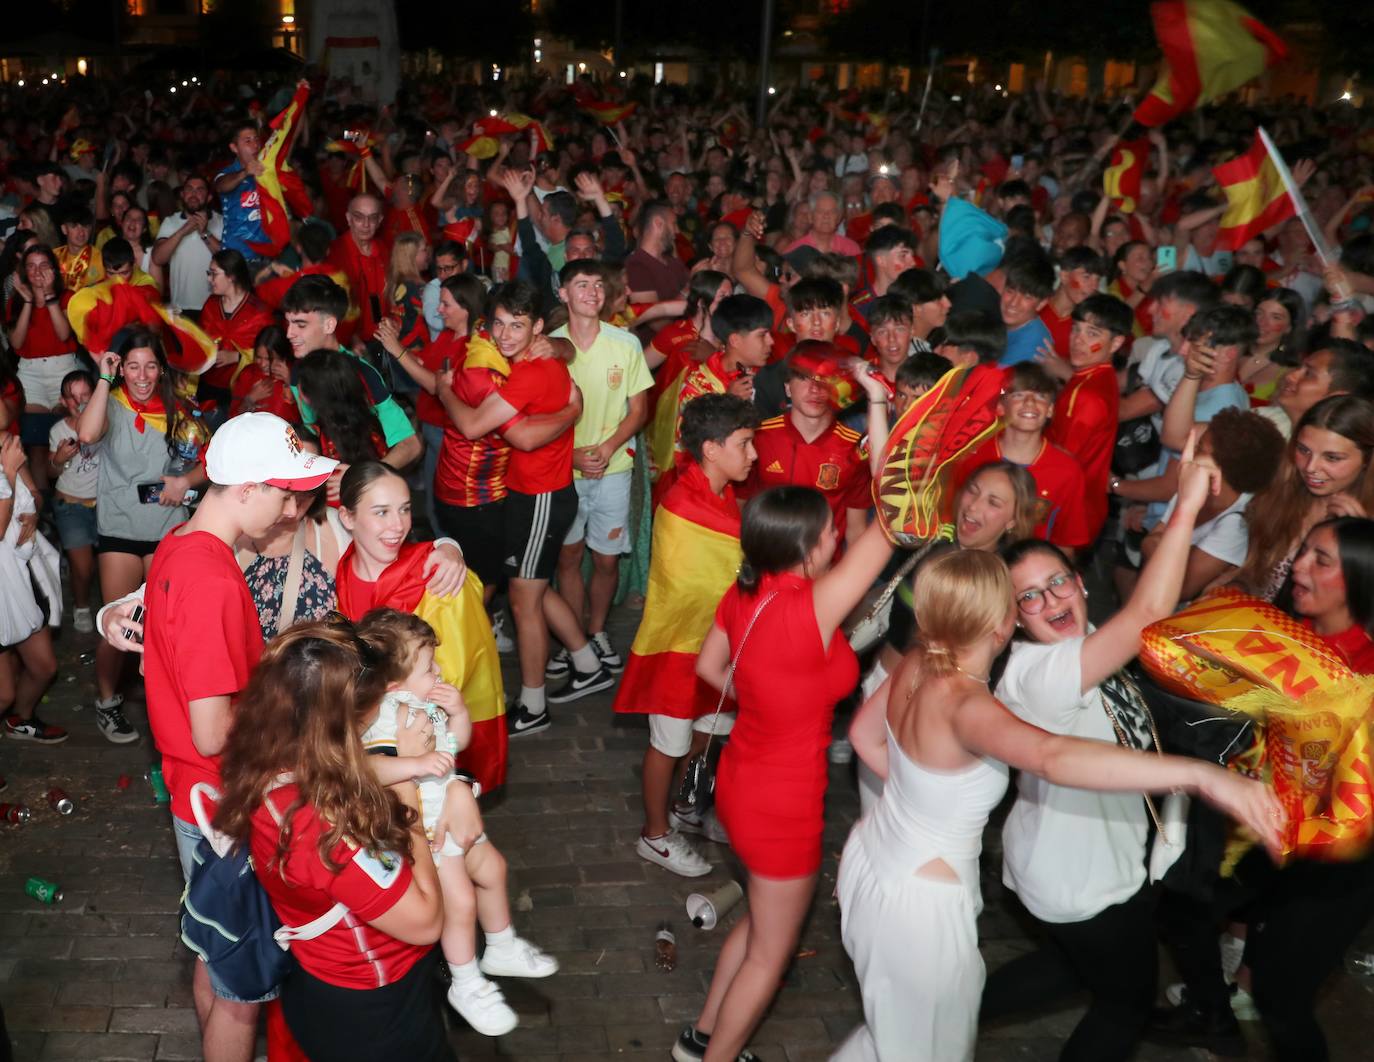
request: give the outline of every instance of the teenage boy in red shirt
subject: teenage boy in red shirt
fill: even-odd
[[[1095,541],[1106,519],[1108,507],[1108,484],[1118,424],[1119,392],[1113,357],[1133,335],[1133,314],[1128,304],[1110,295],[1094,294],[1075,307],[1068,356],[1074,373],[1058,396],[1048,434],[1049,441],[1064,448],[1079,461],[1084,473],[1087,542]]]
[[[233,700],[245,686],[264,646],[257,611],[233,552],[239,538],[261,536],[297,507],[297,491],[314,490],[328,478],[337,462],[304,451],[291,426],[271,413],[250,413],[229,420],[215,434],[205,455],[210,486],[190,520],[164,537],[153,556],[145,591],[144,666],[148,714],[171,801],[174,833],[184,875],[189,880],[200,835],[189,796],[195,783],[219,784],[219,756],[233,721]],[[258,1018],[257,1001],[240,1000],[227,992],[204,962],[195,963],[193,991],[205,1058],[251,1060]]]
[[[1012,368],[997,408],[1004,427],[960,463],[954,491],[977,469],[989,463],[1005,460],[1025,467],[1035,480],[1037,491],[1045,510],[1033,534],[1069,551],[1091,545],[1086,526],[1083,470],[1074,456],[1045,438],[1058,390],[1056,382],[1042,367],[1028,362]]]
[[[826,379],[841,374],[840,356],[833,345],[805,340],[788,355],[786,392],[791,405],[787,413],[762,422],[755,434],[754,443],[758,457],[748,480],[738,493],[747,499],[767,488],[782,485],[808,486],[823,494],[832,511],[840,543],[863,532],[871,503],[869,463],[860,446],[860,434],[836,421]]]
[[[1056,374],[1062,379],[1071,371],[1065,359],[1068,353],[1074,308],[1091,295],[1098,293],[1100,285],[1108,273],[1107,262],[1088,246],[1071,247],[1060,258],[1060,269],[1058,285],[1049,300],[1039,311],[1039,317],[1049,331],[1055,351],[1062,363],[1063,372]]]
[[[531,285],[518,281],[499,285],[490,292],[489,317],[492,340],[511,366],[505,386],[487,395],[476,409],[463,403],[453,389],[453,372],[441,374],[437,392],[454,425],[470,440],[499,429],[513,446],[506,475],[508,493],[502,510],[510,602],[516,626],[522,689],[507,713],[507,724],[512,737],[544,730],[551,724],[546,704],[572,701],[615,685],[614,674],[602,665],[572,609],[549,586],[563,541],[577,516],[578,501],[572,476],[574,440],[571,423],[550,441],[531,448],[510,435],[509,429],[518,419],[564,411],[575,391],[567,366],[560,358],[531,358],[529,349],[544,327],[538,310],[540,295]],[[548,663],[550,629],[568,650],[573,669],[566,687],[545,696],[545,670]]]

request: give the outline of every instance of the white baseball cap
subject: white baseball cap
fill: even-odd
[[[271,413],[256,412],[239,415],[229,420],[214,433],[206,453],[206,469],[209,480],[216,484],[265,483],[282,489],[301,491],[314,489],[325,482],[339,463],[335,460],[305,451],[295,430],[288,422]]]

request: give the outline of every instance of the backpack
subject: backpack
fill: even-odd
[[[181,937],[184,943],[212,968],[217,980],[233,995],[252,1002],[272,994],[295,965],[288,949],[293,939],[314,939],[330,929],[349,912],[341,902],[305,926],[284,927],[256,876],[246,845],[239,845],[212,827],[203,801],[220,799],[218,791],[203,782],[192,787],[190,798],[197,825],[204,835],[194,852],[194,867],[182,898]],[[276,809],[268,802],[269,811],[279,819]]]

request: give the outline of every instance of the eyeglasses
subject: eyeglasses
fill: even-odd
[[[349,212],[348,217],[353,220],[367,224],[376,224],[380,223],[382,219],[382,215],[378,214],[366,214],[354,212]]]
[[[1043,611],[1049,596],[1062,600],[1066,600],[1074,596],[1078,591],[1077,581],[1071,576],[1062,572],[1051,577],[1043,588],[1034,588],[1024,591],[1015,598],[1019,610],[1026,615],[1034,615]]]

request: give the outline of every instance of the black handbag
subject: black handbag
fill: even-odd
[[[679,806],[701,812],[705,812],[714,793],[717,760],[711,758],[711,745],[715,732],[715,724],[731,686],[734,673],[750,633],[763,610],[777,596],[775,591],[769,593],[758,605],[745,630],[738,648],[730,664],[723,684],[706,745],[702,752],[694,756],[688,761],[676,801]]]

